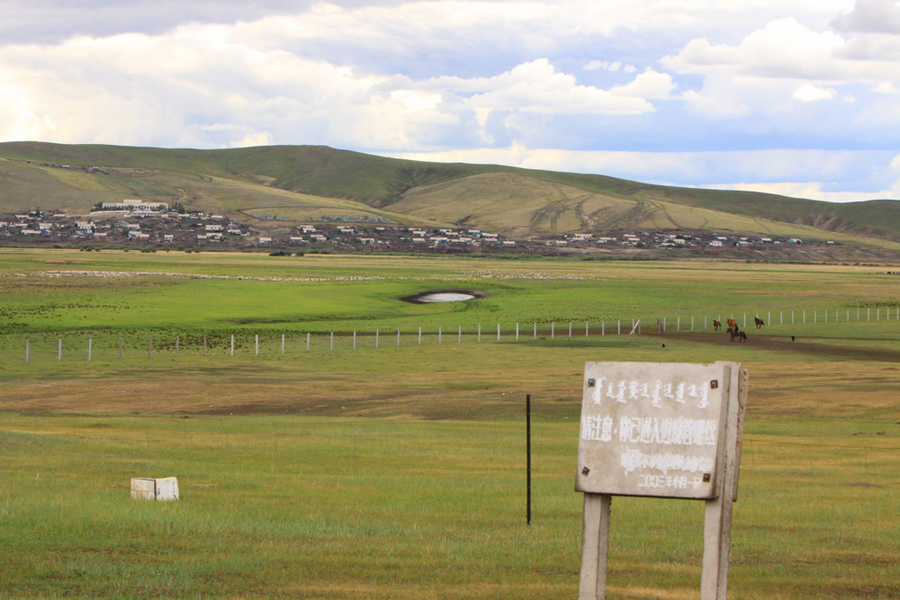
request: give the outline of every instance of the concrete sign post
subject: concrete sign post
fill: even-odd
[[[583,543],[580,588],[580,600],[602,600],[605,596],[610,508],[613,495],[702,500],[706,501],[701,600],[724,600],[726,593],[732,507],[736,497],[748,374],[737,364],[610,363],[588,362],[585,368],[578,460],[575,489],[584,493]]]

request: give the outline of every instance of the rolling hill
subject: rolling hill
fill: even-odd
[[[85,213],[97,202],[135,198],[184,204],[187,208],[224,214],[263,228],[279,223],[370,217],[399,224],[425,226],[467,226],[518,237],[571,232],[596,232],[627,229],[703,230],[849,241],[871,246],[900,243],[900,201],[884,200],[838,204],[759,193],[666,187],[602,176],[522,169],[493,165],[443,164],[393,159],[319,146],[277,146],[221,150],[171,149],[16,142],[0,144],[0,213],[36,208],[60,208],[72,214]]]

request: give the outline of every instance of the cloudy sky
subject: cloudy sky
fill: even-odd
[[[498,164],[609,175],[653,183],[760,190],[831,201],[900,198],[900,2],[893,0],[337,0],[328,3],[303,0],[0,0],[0,142],[25,140],[172,147],[217,148],[281,144],[319,144],[394,157]]]

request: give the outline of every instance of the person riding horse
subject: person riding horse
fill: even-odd
[[[747,340],[747,336],[745,332],[740,330],[736,324],[733,328],[729,328],[728,331],[731,337],[731,341],[734,342],[736,338],[742,342]]]

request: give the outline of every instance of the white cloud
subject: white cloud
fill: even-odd
[[[652,105],[639,96],[640,86],[636,86],[631,93],[615,93],[589,86],[579,85],[574,76],[557,72],[546,58],[516,66],[510,71],[490,79],[485,87],[489,89],[472,97],[471,104],[492,109],[514,109],[525,112],[554,113],[633,114],[654,110]],[[649,82],[645,87],[651,87],[653,82]]]
[[[851,11],[843,11],[833,20],[832,25],[836,28],[843,31],[900,34],[900,7],[895,0],[856,0]]]
[[[725,73],[763,77],[828,80],[834,77],[834,59],[836,52],[847,43],[841,36],[830,32],[816,32],[790,17],[768,23],[764,28],[749,33],[737,46],[711,44],[706,38],[692,39],[678,55],[664,57],[661,62],[668,67],[680,73],[697,73],[704,74]]]
[[[813,102],[831,99],[837,95],[837,91],[831,88],[824,88],[808,84],[803,84],[796,89],[793,94],[793,98],[802,102]]]
[[[632,81],[627,84],[613,88],[612,92],[617,95],[635,97],[647,99],[668,99],[676,87],[670,75],[665,73],[660,73],[652,70],[648,70],[640,74]]]

